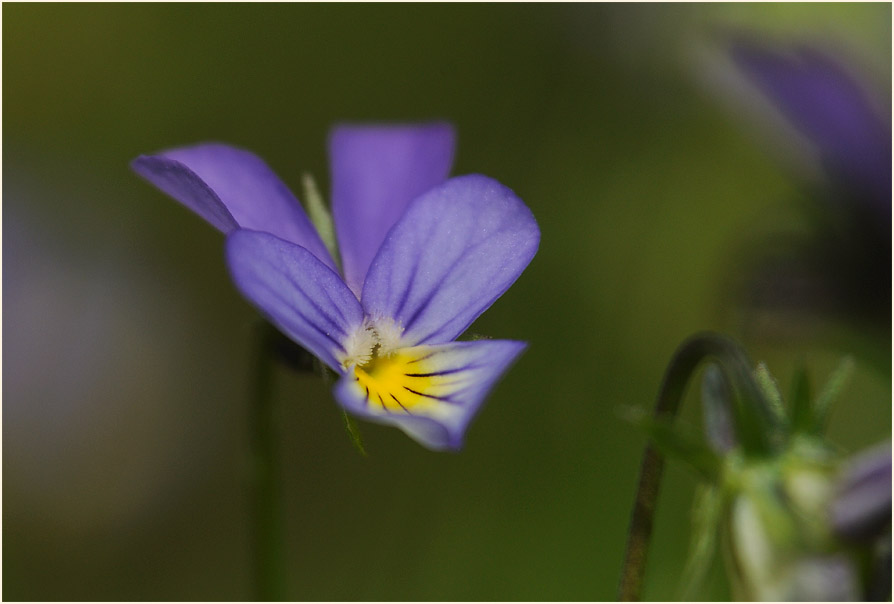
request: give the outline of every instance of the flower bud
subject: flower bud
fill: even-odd
[[[727,475],[734,493],[728,511],[729,551],[735,598],[750,600],[777,601],[855,600],[861,598],[860,570],[851,550],[844,548],[834,533],[829,511],[836,494],[837,473],[835,465],[823,449],[811,442],[800,442],[777,459],[750,463]]]

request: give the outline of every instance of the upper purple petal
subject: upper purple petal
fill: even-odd
[[[194,211],[224,233],[228,233],[236,227],[266,232],[302,246],[331,268],[335,266],[320,237],[295,197],[263,160],[250,152],[221,144],[203,144],[194,146],[169,150],[156,155],[141,156],[132,162],[133,169],[150,182]]]
[[[732,48],[732,57],[737,64],[774,102],[791,123],[817,146],[831,168],[875,197],[879,203],[886,203],[890,215],[891,191],[891,122],[877,112],[857,82],[832,59],[812,49],[805,48],[791,54],[777,53],[756,45],[741,43]]]
[[[468,175],[451,179],[412,202],[404,215],[389,233],[368,272],[361,299],[365,310],[372,317],[391,317],[404,329],[402,339],[403,345],[449,342],[457,337],[517,279],[536,253],[540,235],[535,219],[528,208],[511,190],[492,179],[481,175]]]
[[[304,248],[266,233],[237,229],[228,236],[226,244],[227,262],[234,281],[240,291],[281,331],[315,355],[334,370],[342,372],[341,361],[346,353],[345,343],[364,320],[360,303],[337,274]]]
[[[401,216],[412,200],[445,180],[452,165],[455,142],[454,129],[446,122],[416,126],[340,126],[333,129],[329,142],[332,187],[331,194],[333,213],[345,279],[352,290],[359,294],[369,266],[388,232]]]

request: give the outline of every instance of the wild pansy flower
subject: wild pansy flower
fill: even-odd
[[[466,428],[494,384],[527,344],[505,340],[455,341],[519,276],[538,250],[539,229],[528,207],[509,189],[489,177],[474,174],[447,179],[454,153],[454,131],[448,124],[416,126],[339,126],[329,138],[332,208],[341,266],[333,257],[295,197],[262,160],[246,151],[219,144],[203,144],[136,158],[133,170],[226,233],[226,259],[236,286],[274,325],[340,375],[333,394],[341,406],[357,416],[398,427],[427,447],[438,450],[460,448]]]

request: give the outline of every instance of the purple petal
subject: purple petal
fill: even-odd
[[[891,443],[887,442],[859,454],[850,461],[839,484],[838,494],[832,505],[832,522],[839,534],[857,540],[870,538],[891,521],[892,489]]]
[[[225,233],[239,227],[238,223],[214,191],[198,176],[180,163],[162,156],[144,156],[137,157],[131,164],[133,170],[161,190],[191,209],[217,229]]]
[[[342,372],[341,360],[346,354],[344,347],[350,336],[364,322],[360,304],[338,275],[301,246],[285,241],[267,233],[238,229],[228,236],[226,244],[227,263],[238,289],[275,325],[284,333],[319,358],[334,370]]]
[[[730,388],[723,372],[717,364],[711,363],[705,370],[703,375],[701,391],[704,432],[711,447],[716,453],[725,454],[736,446],[736,436],[732,414],[732,406]]]
[[[521,341],[481,340],[472,342],[458,342],[435,346],[421,346],[395,350],[391,356],[372,363],[376,368],[358,368],[342,377],[335,389],[335,397],[345,409],[358,416],[381,423],[397,426],[424,446],[436,450],[461,448],[467,427],[495,383],[527,345]]]
[[[854,560],[846,553],[833,553],[825,555],[808,555],[794,562],[782,582],[782,592],[766,598],[771,600],[829,602],[851,602],[860,600],[860,578]],[[768,596],[772,594],[762,594]]]
[[[456,338],[516,280],[535,254],[539,243],[539,230],[531,212],[513,192],[492,179],[478,174],[454,178],[412,202],[404,215],[389,234],[370,268],[363,290],[362,303],[370,317],[392,317],[404,330],[401,341],[406,345],[446,343]]]
[[[345,279],[352,290],[359,294],[369,266],[389,230],[400,218],[409,202],[444,181],[448,176],[453,160],[455,137],[452,127],[445,123],[416,126],[337,126],[330,135],[329,147],[332,179],[332,207]]]
[[[267,232],[302,246],[331,268],[335,266],[322,241],[296,198],[268,166],[265,162],[250,152],[221,144],[204,144],[170,150],[151,156],[141,156],[132,162],[133,169],[150,182],[194,211],[224,233],[239,228]]]
[[[755,45],[741,43],[732,49],[733,58],[741,69],[773,100],[791,123],[816,145],[832,169],[873,195],[878,202],[887,204],[886,211],[890,217],[891,190],[891,125],[878,114],[857,82],[833,60],[812,49],[803,49],[792,55],[776,53]]]

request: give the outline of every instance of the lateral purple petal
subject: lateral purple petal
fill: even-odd
[[[830,168],[873,195],[879,202],[888,206],[878,208],[890,214],[891,192],[891,125],[874,108],[858,83],[840,66],[830,58],[812,49],[806,48],[790,55],[773,52],[756,45],[741,43],[732,49],[733,59],[778,107],[791,123],[817,146]]]
[[[148,156],[144,155],[135,159],[131,164],[133,170],[165,193],[174,198],[193,211],[220,231],[227,233],[239,226],[236,220],[215,192],[198,176],[180,163],[162,156]]]
[[[243,295],[255,305],[259,311],[284,333],[316,356],[334,370],[342,373],[341,360],[345,354],[344,343],[364,319],[360,304],[338,275],[304,248],[267,233],[238,229],[228,236],[226,244],[226,258],[234,282]]]
[[[407,404],[400,406],[390,401],[373,400],[351,373],[345,374],[336,385],[334,393],[338,402],[351,413],[369,420],[398,427],[425,447],[435,450],[457,450],[462,446],[466,429],[496,382],[526,347],[525,342],[496,340],[480,340],[471,342],[455,342],[444,345],[414,347],[397,351],[418,360],[414,367],[424,367],[425,374],[407,375],[404,379],[415,379],[428,387],[418,386],[422,400],[414,405]],[[395,400],[413,391],[408,386]]]
[[[540,234],[534,217],[522,201],[509,189],[492,179],[479,175],[468,175],[451,179],[412,202],[404,215],[390,232],[370,268],[361,300],[369,316],[392,317],[404,330],[401,341],[408,345],[445,343],[454,340],[517,279],[536,253]]]
[[[414,126],[338,126],[331,132],[329,142],[332,188],[331,194],[334,220],[345,278],[351,289],[359,295],[369,266],[386,235],[412,200],[445,180],[452,165],[455,142],[454,128],[445,123]]]
[[[265,162],[250,152],[222,144],[203,144],[170,150],[152,156],[141,156],[132,162],[133,169],[150,182],[194,211],[225,234],[237,227],[266,232],[302,246],[331,268],[335,266],[321,239],[298,201]]]

